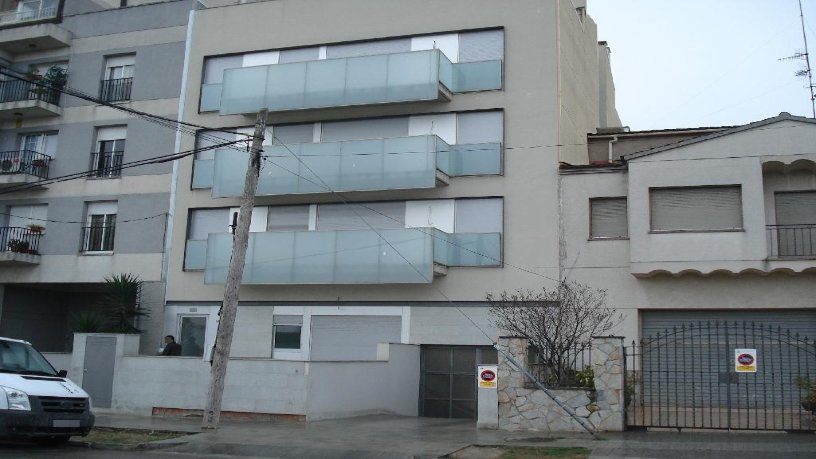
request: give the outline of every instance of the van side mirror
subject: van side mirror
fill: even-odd
[[[67,370],[59,370],[57,374],[57,376],[63,378],[67,377]]]

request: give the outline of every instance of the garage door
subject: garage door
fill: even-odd
[[[796,382],[802,378],[816,379],[816,310],[732,311],[646,311],[641,313],[641,341],[627,349],[627,422],[628,426],[649,427],[780,430],[813,430],[812,415],[801,402],[803,393]]]
[[[311,360],[334,361],[365,360],[377,360],[377,343],[401,343],[401,317],[397,316],[325,316],[321,315],[311,317]]]
[[[497,365],[497,351],[491,346],[441,346],[423,345],[421,356],[421,388],[420,415],[426,417],[460,418],[475,419],[477,414],[477,381],[476,376],[477,366],[481,364]]]
[[[816,338],[816,310],[788,310],[766,311],[751,311],[741,310],[737,311],[647,311],[641,312],[641,337],[645,338],[667,330],[685,325],[719,321],[752,323],[775,327],[780,327],[784,330],[790,330],[793,335],[797,333],[801,336],[806,336],[812,339]]]

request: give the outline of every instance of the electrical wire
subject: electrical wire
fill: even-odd
[[[154,164],[159,164],[174,161],[194,154],[200,152],[217,149],[233,145],[245,141],[239,140],[216,145],[198,148],[191,150],[124,163],[120,166],[105,168],[112,170],[120,170]],[[99,169],[90,169],[88,170],[74,173],[30,183],[22,184],[13,186],[0,190],[0,195],[40,188],[43,186],[82,178],[94,177],[99,173]]]

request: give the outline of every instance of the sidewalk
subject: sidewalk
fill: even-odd
[[[604,433],[593,438],[587,434],[477,430],[471,420],[404,417],[382,415],[304,423],[276,422],[223,421],[217,431],[200,432],[201,418],[166,418],[99,414],[96,426],[107,427],[170,430],[201,433],[183,438],[186,443],[171,447],[168,451],[198,455],[217,454],[251,457],[292,458],[378,458],[441,457],[471,445],[498,445],[556,447],[578,446],[591,449],[595,459],[630,458],[688,458],[699,459],[728,457],[751,458],[816,458],[816,435],[811,434],[702,432],[698,433],[648,432]]]

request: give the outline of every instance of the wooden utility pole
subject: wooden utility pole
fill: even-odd
[[[218,427],[222,403],[222,399],[238,304],[240,283],[242,278],[248,243],[250,224],[260,170],[262,146],[266,127],[267,110],[263,109],[257,114],[254,135],[249,156],[244,190],[241,199],[241,205],[236,225],[234,229],[233,249],[226,281],[224,296],[212,358],[207,400],[202,427],[206,429],[214,429]]]

